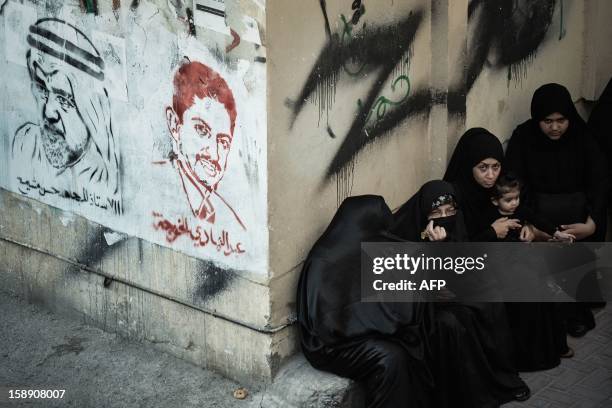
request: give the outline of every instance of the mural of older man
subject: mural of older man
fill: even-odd
[[[20,191],[25,194],[54,195],[89,204],[118,213],[122,213],[119,179],[119,159],[112,130],[109,95],[104,86],[104,62],[92,42],[78,29],[72,25],[55,18],[44,18],[30,26],[27,41],[29,47],[26,57],[32,92],[35,98],[39,115],[36,122],[28,122],[17,128],[12,144],[13,168],[15,168]]]

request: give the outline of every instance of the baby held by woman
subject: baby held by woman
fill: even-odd
[[[498,219],[500,216],[511,219],[521,226],[526,224],[530,224],[550,236],[549,240],[560,241],[567,241],[572,242],[576,239],[574,235],[562,231],[560,227],[552,224],[545,219],[538,216],[526,206],[521,204],[521,192],[522,186],[520,181],[511,173],[502,175],[497,179],[491,200],[497,210],[489,216],[493,220]],[[514,242],[521,241],[520,236],[520,228],[510,229],[505,237],[497,241]]]

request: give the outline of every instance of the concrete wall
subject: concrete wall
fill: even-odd
[[[306,253],[326,226],[340,203],[347,196],[367,193],[384,195],[391,207],[399,205],[437,165],[422,160],[431,156],[432,141],[428,136],[429,114],[432,107],[430,90],[431,74],[431,8],[428,1],[396,1],[356,2],[353,10],[352,1],[290,2],[276,0],[267,2],[268,53],[269,61],[268,124],[268,142],[271,288],[273,295],[273,321],[281,321],[293,308],[296,279]]]
[[[367,1],[331,0],[294,3],[272,0],[267,5],[269,45],[268,140],[271,292],[273,321],[281,321],[292,312],[295,287],[303,259],[316,239],[324,231],[343,197],[366,193],[383,195],[391,208],[395,208],[410,197],[426,180],[441,177],[459,136],[469,127],[481,126],[489,129],[503,141],[507,140],[516,126],[529,118],[529,105],[534,89],[547,82],[559,82],[567,86],[575,99],[597,97],[612,74],[612,49],[605,46],[610,38],[610,26],[602,23],[612,17],[611,3],[599,0],[585,1],[549,0],[527,1],[486,0]]]
[[[598,99],[610,78],[612,74],[612,52],[605,48],[605,38],[612,38],[612,26],[609,22],[612,15],[612,3],[604,0],[592,0],[585,2],[585,12],[584,19],[585,23],[584,38],[584,55],[582,77],[582,96],[587,100],[593,101]]]
[[[576,101],[582,96],[582,75],[585,47],[585,1],[540,1],[538,2],[516,2],[515,8],[508,10],[507,24],[498,24],[503,28],[513,29],[514,34],[498,33],[491,40],[481,33],[493,29],[485,27],[474,31],[469,43],[474,60],[484,59],[484,63],[468,95],[467,108],[467,127],[478,126],[486,127],[503,141],[507,140],[516,126],[530,118],[530,103],[534,90],[545,83],[554,82],[561,83],[567,87]],[[474,21],[486,26],[488,10],[482,5],[474,13]]]
[[[265,91],[266,87],[265,48],[252,42],[251,30],[258,35],[263,11],[258,11],[260,23],[237,3],[227,6],[228,19],[196,9],[191,31],[183,9],[170,6],[186,2],[137,2],[133,8],[129,2],[99,2],[96,15],[74,4],[58,1],[10,1],[3,6],[2,70],[5,78],[2,84],[4,104],[2,126],[3,137],[2,161],[7,164],[0,180],[3,188],[82,216],[114,230],[150,241],[217,264],[265,276],[267,272],[267,252]]]
[[[269,321],[267,197],[265,8],[260,1],[65,1],[0,1],[0,64],[3,75],[0,85],[0,249],[9,288],[56,309],[73,311],[87,321],[132,338],[149,340],[166,350],[204,366],[211,366],[235,378],[270,379],[278,359],[270,350],[283,350],[282,339],[286,334],[275,335]],[[196,5],[216,7],[217,13],[207,13]]]

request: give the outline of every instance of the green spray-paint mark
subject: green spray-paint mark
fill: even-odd
[[[85,0],[85,4],[87,13],[96,13],[95,0]]]
[[[410,80],[407,75],[400,75],[391,83],[391,89],[394,93],[397,84],[403,82],[406,87],[406,91],[401,100],[393,101],[384,96],[379,96],[373,104],[371,109],[365,119],[364,124],[367,124],[374,112],[376,112],[376,122],[380,121],[385,115],[389,106],[395,106],[399,105],[407,99],[410,93],[411,87]],[[358,99],[357,104],[360,111],[363,109],[363,103],[361,99]]]
[[[560,24],[559,41],[563,39],[565,37],[566,33],[565,26],[564,28],[565,23],[564,18],[564,0],[560,0]]]

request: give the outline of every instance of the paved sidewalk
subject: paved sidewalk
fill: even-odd
[[[122,407],[164,408],[168,407],[271,408],[286,408],[290,406],[336,407],[344,405],[326,395],[325,387],[339,390],[327,392],[331,395],[347,387],[347,380],[298,367],[274,388],[250,389],[246,400],[233,399],[233,392],[240,384],[156,350],[151,344],[126,341],[114,335],[55,314],[39,306],[30,304],[0,290],[0,408],[37,407],[117,408]],[[531,388],[534,395],[527,402],[506,404],[503,408],[564,408],[612,408],[612,304],[597,314],[598,327],[580,340],[570,339],[577,356],[563,361],[560,367],[547,371],[522,375]],[[63,400],[7,400],[8,390],[13,388],[40,389],[66,389]],[[308,398],[301,398],[309,393],[313,394]]]
[[[527,402],[505,404],[503,408],[612,408],[612,305],[608,304],[606,308],[596,313],[597,327],[580,340],[569,337],[570,346],[575,349],[575,356],[570,359],[563,359],[561,365],[554,369],[540,372],[520,374],[532,389],[532,396]]]
[[[0,408],[31,407],[120,408],[132,407],[163,408],[219,407],[223,408],[247,406],[253,397],[238,401],[233,398],[233,391],[239,384],[164,353],[156,350],[149,344],[140,344],[124,340],[114,335],[52,313],[39,306],[26,303],[21,299],[0,290]],[[40,389],[65,389],[63,400],[8,400],[8,389]]]

